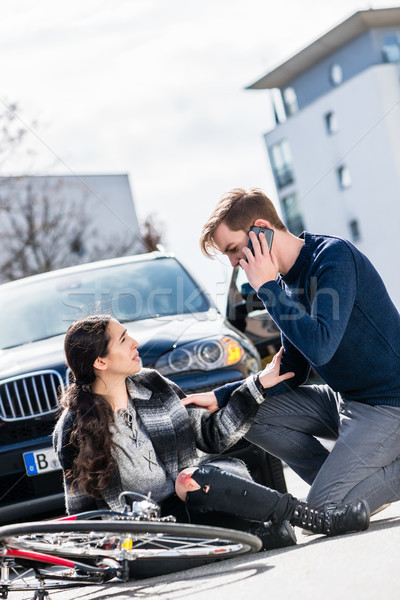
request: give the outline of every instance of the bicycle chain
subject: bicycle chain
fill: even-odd
[[[176,522],[176,518],[172,515],[168,515],[163,517],[159,517],[135,515],[122,515],[114,518],[117,520],[133,521],[148,522]]]

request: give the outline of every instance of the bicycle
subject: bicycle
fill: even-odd
[[[123,492],[120,497],[121,511],[97,510],[49,521],[22,523],[0,527],[0,598],[7,599],[11,591],[34,591],[33,600],[44,600],[49,597],[49,591],[83,585],[101,585],[110,581],[125,582],[132,578],[139,578],[142,566],[152,575],[164,574],[231,557],[259,551],[262,545],[259,538],[246,532],[216,527],[177,523],[172,516],[160,517],[160,507],[150,497],[131,492]]]

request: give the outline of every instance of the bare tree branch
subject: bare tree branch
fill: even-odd
[[[29,177],[1,177],[0,182],[0,281],[8,281],[80,263],[126,255],[138,251],[138,236],[105,236],[102,232],[101,243],[96,241],[98,237],[92,229],[92,219],[86,208],[85,191],[79,199],[75,194],[69,195],[67,187],[63,188],[62,178],[56,185],[48,183],[41,188],[31,184]],[[28,128],[21,126],[17,116],[18,106],[14,102],[0,113],[0,169],[15,151],[24,148]],[[154,215],[149,215],[141,226],[141,235],[145,251],[153,251],[162,240],[161,225],[157,223]]]
[[[149,252],[153,251],[157,249],[157,245],[161,243],[163,238],[161,230],[162,226],[161,223],[157,223],[154,213],[150,213],[146,218],[141,225],[141,231],[143,240],[147,251]]]

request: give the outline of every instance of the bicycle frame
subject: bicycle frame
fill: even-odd
[[[73,569],[78,569],[86,571],[90,573],[101,574],[114,577],[117,576],[118,569],[110,567],[97,567],[72,560],[48,554],[31,551],[27,551],[9,548],[4,548],[0,553],[1,558],[15,559],[18,561],[33,561],[36,563],[42,563],[48,565],[55,565]],[[2,583],[0,579],[0,585]]]

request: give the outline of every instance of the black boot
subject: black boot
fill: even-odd
[[[294,530],[288,521],[286,520],[280,523],[272,523],[271,521],[262,523],[253,523],[247,531],[260,538],[262,542],[262,550],[270,550],[278,548],[282,548],[296,545],[297,542]]]
[[[294,509],[293,516],[289,519],[292,524],[314,532],[331,536],[352,532],[361,531],[368,529],[370,516],[368,504],[361,499],[350,504],[336,505],[332,505],[324,510],[314,509],[304,502],[298,502]]]

